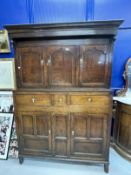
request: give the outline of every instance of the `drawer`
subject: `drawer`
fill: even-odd
[[[91,105],[89,104],[96,105],[109,105],[110,103],[110,97],[108,96],[98,96],[84,95],[71,95],[70,98],[70,104],[73,105]]]
[[[22,95],[15,95],[15,104],[18,105],[27,105],[42,106],[50,106],[52,104],[52,100],[51,100],[52,98],[50,94],[37,94],[39,95],[35,94],[28,95],[24,95],[20,94]]]
[[[54,105],[58,105],[59,106],[68,104],[67,103],[67,96],[62,94],[54,94],[53,101]]]

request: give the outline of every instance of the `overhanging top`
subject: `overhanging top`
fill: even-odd
[[[34,38],[60,37],[75,36],[94,36],[94,35],[106,37],[107,35],[110,36],[114,36],[117,34],[117,30],[120,25],[123,21],[124,20],[114,20],[110,21],[93,21],[89,22],[65,23],[44,24],[33,24],[15,25],[8,25],[4,26],[8,31],[10,38],[15,39]]]

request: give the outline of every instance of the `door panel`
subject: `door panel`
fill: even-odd
[[[74,146],[75,151],[75,155],[79,156],[83,155],[81,156],[84,156],[84,153],[86,157],[88,153],[89,156],[93,156],[100,155],[101,152],[102,154],[102,150],[101,143],[96,143],[84,141],[82,142],[81,140],[81,142],[76,140]]]
[[[96,157],[103,156],[105,148],[106,140],[105,131],[106,133],[107,127],[107,116],[102,114],[96,114],[78,113],[72,113],[71,116],[71,156],[79,156],[84,157],[89,156],[93,157],[98,156]]]
[[[109,80],[108,71],[109,73],[109,68],[108,64],[109,61],[107,49],[108,49],[106,45],[86,45],[80,47],[81,57],[79,60],[79,82],[80,86],[84,86],[91,87],[95,86],[96,87],[106,87],[108,84]]]
[[[80,137],[83,138],[81,137],[86,138],[87,137],[87,133],[88,123],[88,118],[86,117],[75,116],[75,118],[73,122],[74,128],[74,130],[73,130],[75,134],[75,137]]]
[[[123,149],[123,147],[127,149],[126,152],[127,150],[131,152],[130,149],[131,151],[131,120],[130,113],[127,111],[121,110],[119,113],[119,118],[118,123],[119,121],[118,126],[118,132],[117,141],[118,145],[120,145]]]
[[[23,134],[28,135],[34,135],[33,121],[33,117],[29,115],[23,115],[22,118],[22,124],[23,130]]]
[[[78,50],[76,46],[51,46],[47,48],[48,66],[48,82],[49,86],[74,86],[75,84],[75,64]]]
[[[29,152],[33,152],[38,154],[39,153],[45,154],[49,154],[49,146],[47,141],[40,138],[39,139],[35,138],[35,139],[23,137],[22,139],[24,146],[24,150],[23,148],[24,152],[28,153]]]
[[[48,136],[51,132],[51,124],[49,119],[47,118],[50,118],[48,115],[44,114],[42,116],[37,116],[36,119],[36,132],[37,136],[41,136],[47,138],[45,137],[49,137]],[[43,116],[44,115],[44,118]]]
[[[33,113],[35,114],[25,112],[20,114],[20,127],[22,128],[22,132],[20,138],[21,145],[23,145],[22,147],[22,151],[24,151],[24,153],[28,153],[27,154],[31,152],[38,153],[38,152],[44,154],[51,154],[51,121],[50,114],[48,113]]]
[[[90,119],[90,137],[93,138],[103,138],[103,118],[99,118],[93,117]]]
[[[53,145],[53,155],[59,157],[67,157],[69,154],[70,145],[69,140],[69,128],[70,130],[69,121],[69,115],[67,114],[60,113],[56,114],[57,113],[53,114],[52,123],[52,135],[53,139],[52,137],[53,143],[52,141]]]
[[[36,87],[40,87],[44,85],[45,78],[44,77],[44,61],[45,53],[44,48],[36,47],[27,47],[20,48],[16,50],[16,65],[17,77],[18,87],[30,87],[34,88]]]

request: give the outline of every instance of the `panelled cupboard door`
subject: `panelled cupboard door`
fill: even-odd
[[[75,68],[76,60],[78,56],[78,51],[80,50],[76,47],[78,46],[49,46],[47,49],[48,67],[48,85],[51,86],[74,86],[75,84]]]
[[[96,114],[78,113],[72,113],[71,116],[71,156],[74,157],[83,157],[84,159],[90,157],[104,157],[105,152],[106,148],[107,130],[107,116],[103,114]]]
[[[20,87],[24,87],[29,88],[27,87],[34,88],[40,87],[44,86],[45,80],[45,76],[44,72],[45,70],[45,66],[44,61],[45,63],[44,57],[45,59],[45,53],[46,55],[44,48],[40,47],[26,46],[28,47],[23,47],[16,49],[16,63],[17,81],[17,86]]]
[[[104,45],[86,45],[80,46],[80,50],[79,67],[79,77],[78,75],[79,81],[79,85],[84,87],[107,87],[109,83],[109,80],[110,76],[108,75],[110,70],[109,65],[110,64],[109,57],[107,49],[108,46],[103,44]]]
[[[52,148],[53,148],[52,150],[53,156],[58,157],[63,157],[65,158],[69,156],[70,150],[70,139],[69,141],[70,133],[70,125],[69,121],[70,123],[69,114],[67,113],[53,113],[52,116]]]
[[[20,146],[21,144],[20,152],[23,152],[24,154],[43,155],[50,155],[51,153],[51,121],[50,114],[48,113],[39,113],[23,112],[19,114],[19,123],[18,123],[20,135]],[[18,121],[17,119],[16,121]]]
[[[108,87],[110,80],[110,63],[111,61],[109,55],[109,46],[106,44],[102,44],[98,44],[78,45],[54,45],[40,46],[26,45],[20,47],[16,49],[16,60],[17,84],[18,88],[34,88],[51,87],[55,86],[58,87],[62,86],[67,87],[75,87],[79,86],[86,87]]]

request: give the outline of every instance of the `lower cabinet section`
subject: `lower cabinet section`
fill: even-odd
[[[103,106],[103,112],[100,112],[100,110],[96,110],[96,114],[95,112],[90,112],[86,109],[92,108],[95,111],[93,108],[96,108],[93,106],[87,106],[82,105],[78,107],[68,106],[62,104],[61,109],[62,107],[63,111],[59,110],[60,106],[56,106],[54,103],[55,108],[47,107],[49,108],[44,108],[41,106],[37,108],[32,112],[29,107],[29,110],[24,110],[25,108],[16,104],[15,117],[17,126],[17,130],[19,142],[19,151],[20,163],[22,163],[23,158],[27,156],[49,157],[53,159],[69,160],[74,161],[80,161],[94,163],[100,163],[104,164],[105,171],[108,172],[108,166],[109,162],[108,158],[109,150],[109,144],[110,122],[110,117],[109,113],[110,109],[110,105]],[[97,109],[101,108],[101,105],[97,105]]]

